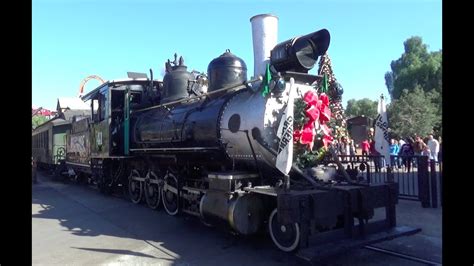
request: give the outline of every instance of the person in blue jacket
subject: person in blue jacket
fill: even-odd
[[[395,167],[396,164],[399,169],[400,167],[398,158],[398,154],[400,150],[400,148],[396,140],[392,138],[391,141],[391,143],[389,147],[390,156],[391,164],[392,167]]]

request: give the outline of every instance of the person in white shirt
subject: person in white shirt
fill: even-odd
[[[398,142],[399,147],[403,146],[405,143],[406,142],[402,139],[404,138],[400,138]]]
[[[405,142],[401,136],[398,142],[399,150],[399,154],[397,155],[400,155],[401,151],[401,147],[405,144]],[[402,161],[402,157],[401,156],[398,156],[397,159],[397,163],[399,167],[397,168],[401,168],[402,164],[403,165]]]
[[[440,147],[439,142],[435,139],[434,138],[432,134],[429,135],[429,139],[427,143],[427,144],[430,150],[430,160],[434,160],[436,162],[438,161],[438,157],[439,147]]]

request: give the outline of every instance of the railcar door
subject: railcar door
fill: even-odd
[[[110,136],[110,142],[109,144],[111,148],[110,154],[116,156],[120,156],[124,154],[124,133],[126,133],[124,130],[124,124],[125,116],[124,118],[125,105],[126,107],[124,100],[126,92],[121,89],[111,89],[111,113]]]
[[[92,157],[104,158],[109,156],[109,149],[110,151],[109,142],[110,108],[109,93],[109,87],[104,85],[100,90],[92,99],[92,113],[93,121],[91,133],[91,153]]]

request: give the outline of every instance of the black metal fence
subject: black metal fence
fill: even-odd
[[[399,198],[403,199],[420,201],[423,208],[431,207],[436,208],[441,205],[442,199],[442,163],[438,163],[433,160],[428,160],[428,156],[390,156],[392,167],[388,167],[384,157],[382,156],[365,156],[359,155],[353,156],[343,155],[339,155],[339,159],[344,166],[351,172],[373,184],[387,182],[391,176],[394,182],[399,183]]]

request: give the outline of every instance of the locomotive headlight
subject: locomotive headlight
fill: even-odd
[[[290,71],[302,72],[306,73],[313,68],[319,56],[323,55],[328,49],[330,41],[330,33],[325,29],[300,37],[297,37],[283,42],[276,45],[271,52],[270,61],[271,65],[279,72]]]

